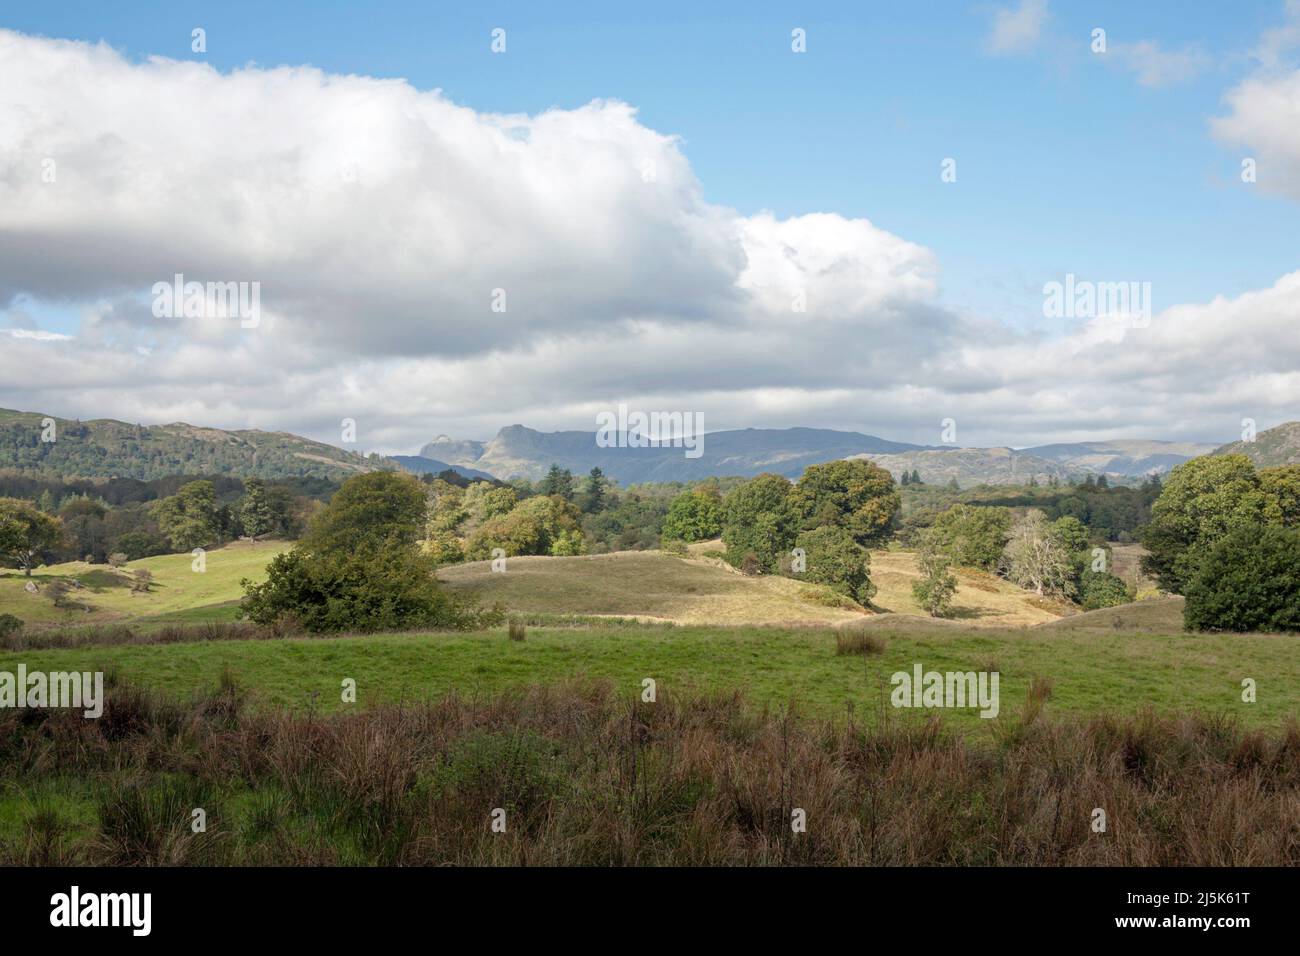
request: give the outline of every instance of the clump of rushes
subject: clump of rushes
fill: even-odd
[[[836,634],[836,653],[841,656],[852,655],[872,656],[882,654],[885,650],[887,645],[884,637],[862,630],[855,631],[849,630],[842,630]]]
[[[508,625],[508,632],[510,641],[524,641],[526,636],[526,625],[521,621],[515,620],[511,620]]]

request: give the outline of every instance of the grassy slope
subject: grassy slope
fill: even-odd
[[[704,548],[695,545],[691,561],[658,552],[629,552],[569,558],[510,558],[505,573],[492,573],[489,561],[446,567],[438,575],[453,588],[486,603],[499,602],[512,612],[622,615],[694,625],[785,625],[799,623],[840,623],[863,619],[862,613],[823,606],[804,596],[811,586],[779,576],[745,577],[702,555]],[[962,570],[954,603],[954,620],[989,628],[1035,625],[1059,618],[1059,610],[995,576]],[[911,586],[918,576],[913,552],[877,551],[872,553],[872,579],[879,589],[874,602],[878,609],[905,614],[923,614],[912,596]]]
[[[10,613],[32,624],[81,624],[125,619],[199,621],[232,619],[235,605],[242,593],[239,582],[245,577],[261,581],[268,561],[289,545],[281,541],[252,542],[241,541],[207,552],[205,573],[194,573],[190,554],[152,557],[129,563],[124,574],[107,566],[73,562],[39,569],[31,578],[40,586],[56,577],[77,578],[86,587],[69,593],[69,601],[80,606],[71,610],[55,609],[46,593],[30,594],[23,589],[27,579],[15,570],[0,574],[0,613]],[[149,594],[133,594],[130,589],[130,572],[142,568],[151,571],[155,579]]]
[[[1020,708],[1032,676],[1052,678],[1055,692],[1048,709],[1059,713],[1132,712],[1149,705],[1166,712],[1230,712],[1255,725],[1274,726],[1300,709],[1300,661],[1293,637],[1278,635],[1195,635],[1054,627],[1007,632],[959,627],[882,631],[889,643],[882,657],[836,656],[833,629],[692,628],[530,629],[524,642],[510,642],[501,631],[476,634],[420,634],[291,640],[124,646],[0,653],[0,670],[13,670],[19,661],[44,670],[116,668],[120,676],[180,693],[214,685],[225,667],[269,704],[304,708],[313,692],[320,710],[339,710],[340,681],[356,679],[360,705],[440,695],[451,689],[469,693],[561,680],[577,675],[612,679],[630,694],[639,690],[643,677],[654,677],[665,692],[684,689],[741,690],[755,703],[777,705],[795,702],[806,712],[829,716],[843,713],[848,700],[864,715],[876,709],[891,674],[919,662],[928,670],[999,669],[1003,712]],[[1246,676],[1259,682],[1258,704],[1240,702],[1240,680]],[[952,718],[972,730],[985,723],[968,712],[956,712]]]
[[[492,573],[490,562],[479,562],[442,568],[438,577],[455,589],[485,603],[501,602],[509,611],[558,614],[615,615],[688,624],[769,624],[832,623],[862,619],[862,612],[823,606],[800,595],[813,589],[808,585],[778,576],[746,577],[724,566],[720,561],[705,559],[686,560],[652,550],[566,558],[530,557],[509,558],[505,573]]]
[[[1036,625],[1058,619],[1064,611],[1049,601],[1044,601],[996,576],[972,569],[957,569],[958,587],[954,595],[951,619],[965,624],[983,627],[1014,627]],[[871,557],[871,576],[878,589],[873,603],[880,609],[906,615],[925,615],[912,594],[912,586],[919,578],[915,553],[910,551],[873,551]]]

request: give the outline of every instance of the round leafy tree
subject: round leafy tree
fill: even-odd
[[[751,554],[761,569],[770,572],[776,570],[780,559],[793,545],[798,532],[798,519],[791,500],[792,485],[788,479],[776,474],[766,473],[744,482],[725,498],[722,536],[728,561],[739,566]]]
[[[1258,525],[1281,517],[1275,494],[1262,487],[1253,462],[1244,455],[1209,455],[1190,460],[1172,470],[1152,508],[1152,517],[1143,534],[1143,543],[1148,553],[1142,560],[1143,570],[1157,579],[1163,590],[1185,594],[1185,585],[1207,548],[1237,527]]]
[[[868,551],[856,542],[846,529],[832,526],[824,526],[802,533],[795,544],[805,552],[806,572],[799,576],[813,583],[824,584],[864,605],[868,604],[877,592],[870,578],[870,556]]]
[[[804,472],[793,492],[792,502],[807,528],[825,525],[845,527],[860,545],[869,546],[883,539],[889,532],[894,518],[900,507],[901,499],[891,473],[870,461],[860,459],[847,459],[809,466]]]
[[[1300,530],[1268,525],[1233,529],[1209,548],[1190,575],[1184,592],[1186,599],[1184,622],[1188,629],[1232,631],[1300,631]]]
[[[688,542],[702,541],[716,537],[721,533],[723,512],[721,498],[715,486],[707,485],[684,492],[673,499],[663,524],[662,536],[666,539],[676,539]]]

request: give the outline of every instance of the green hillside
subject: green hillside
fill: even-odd
[[[0,614],[10,614],[33,626],[67,626],[128,620],[142,622],[172,620],[190,622],[233,619],[242,591],[240,581],[244,578],[260,581],[271,558],[290,545],[281,541],[239,541],[207,552],[204,573],[194,572],[190,553],[150,557],[128,563],[122,571],[79,561],[39,568],[29,579],[16,570],[0,570]],[[60,578],[82,584],[68,595],[65,608],[55,608],[44,589],[49,582]],[[138,569],[148,570],[154,577],[148,594],[131,591],[131,574]],[[33,582],[39,590],[27,592],[26,585]]]
[[[379,467],[398,467],[383,458],[363,459],[353,452],[287,433],[252,430],[229,431],[180,423],[146,426],[107,419],[80,421],[54,418],[55,441],[42,441],[44,414],[0,409],[0,469],[12,469],[30,476],[77,478],[104,478],[119,477],[149,480],[179,474],[226,474],[272,480],[293,477],[340,479]]]
[[[1253,442],[1238,441],[1218,448],[1213,454],[1239,454],[1247,456],[1259,467],[1275,467],[1293,464],[1300,464],[1300,422],[1288,422],[1257,434]]]

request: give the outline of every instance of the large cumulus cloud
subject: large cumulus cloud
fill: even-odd
[[[942,305],[940,265],[928,249],[861,220],[822,211],[783,219],[764,213],[748,216],[706,201],[677,139],[641,125],[632,106],[610,100],[531,116],[484,114],[401,81],[330,75],[311,68],[243,69],[223,74],[204,65],[159,59],[134,63],[105,46],[0,34],[0,316],[0,404],[67,415],[284,429],[336,441],[341,417],[357,418],[365,447],[409,451],[440,432],[482,438],[513,421],[540,427],[593,427],[595,413],[618,401],[704,412],[708,426],[824,424],[934,442],[941,417],[958,417],[963,441],[1030,443],[1080,433],[1204,438],[1206,423],[1251,413],[1266,423],[1298,398],[1295,275],[1239,300],[1170,307],[1141,330],[1098,321],[1071,327],[1048,323],[1032,334]],[[254,330],[224,318],[160,319],[150,309],[149,288],[179,272],[196,281],[260,281],[264,321]],[[61,337],[32,329],[31,304],[78,308],[84,318],[75,334]],[[506,311],[491,309],[496,289],[505,290]],[[46,159],[55,162],[55,182],[43,180]]]

